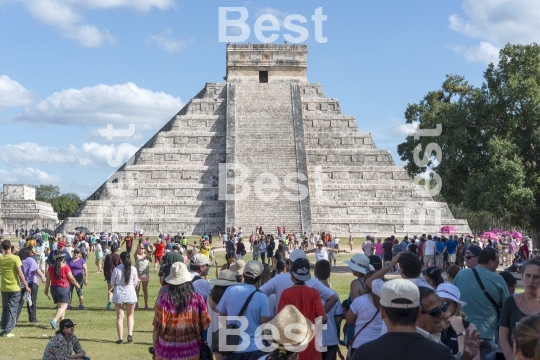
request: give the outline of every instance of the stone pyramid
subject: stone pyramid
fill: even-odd
[[[225,83],[209,83],[172,119],[92,195],[85,202],[74,214],[60,225],[59,230],[69,231],[78,226],[85,226],[96,231],[132,231],[134,226],[142,227],[147,234],[159,232],[185,232],[189,234],[215,233],[228,227],[243,228],[246,234],[261,225],[266,232],[275,232],[278,226],[285,227],[287,232],[315,232],[323,229],[338,235],[354,234],[399,235],[436,232],[444,225],[454,225],[459,232],[470,232],[466,220],[456,220],[445,203],[434,202],[428,191],[414,184],[403,168],[396,166],[389,151],[377,149],[370,134],[359,131],[355,117],[342,115],[337,99],[326,97],[320,84],[307,82],[307,45],[279,45],[227,44],[227,74]]]

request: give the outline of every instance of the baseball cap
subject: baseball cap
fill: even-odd
[[[247,262],[243,270],[243,275],[251,278],[255,278],[261,275],[264,268],[262,264],[261,263],[257,261],[252,260]]]
[[[57,247],[65,247],[65,242],[64,241],[60,241],[59,243],[58,241]]]
[[[380,302],[381,306],[391,308],[403,308],[401,309],[415,308],[420,306],[420,295],[418,287],[412,281],[403,279],[397,279],[385,282],[381,290],[381,297]],[[404,301],[398,301],[396,300],[406,300]]]
[[[65,328],[69,328],[74,326],[77,324],[75,324],[69,319],[65,319],[61,321],[60,320],[59,326],[60,330],[64,329]]]
[[[423,274],[424,273],[430,278],[435,281],[437,281],[443,277],[439,268],[435,266],[431,266],[422,270]]]
[[[298,259],[300,258],[307,259],[305,252],[299,249],[295,249],[290,253],[289,258],[290,261],[293,262]]]
[[[506,284],[508,284],[512,285],[517,283],[517,279],[515,278],[513,274],[512,274],[508,271],[503,271],[499,273],[503,278]]]
[[[211,266],[212,264],[209,259],[208,257],[203,254],[198,253],[198,254],[193,255],[190,262],[191,264],[200,266],[205,265]]]
[[[302,258],[297,258],[293,263],[290,271],[293,277],[298,280],[303,281],[307,281],[311,279],[310,268],[310,264],[308,259]]]
[[[466,255],[470,255],[479,256],[482,250],[479,246],[473,245],[469,246],[466,251],[466,254]],[[467,253],[471,253],[469,254],[467,254]]]

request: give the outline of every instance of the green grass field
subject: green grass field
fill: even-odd
[[[91,253],[87,262],[89,271],[88,285],[83,288],[84,296],[85,310],[80,311],[76,310],[67,311],[66,318],[70,318],[76,325],[75,332],[88,356],[93,359],[106,359],[110,358],[131,359],[152,359],[147,350],[152,344],[152,327],[153,311],[138,310],[135,312],[134,343],[119,345],[114,343],[117,339],[115,324],[116,318],[114,309],[108,312],[105,308],[107,301],[107,286],[102,274],[96,274],[97,269],[94,263],[95,256]],[[40,283],[37,303],[38,309],[37,313],[40,324],[29,323],[26,308],[22,312],[19,321],[13,332],[17,336],[8,339],[0,337],[0,359],[41,359],[45,347],[50,337],[55,334],[49,323],[55,313],[53,302],[44,296],[44,284]],[[332,286],[340,295],[342,301],[348,296],[350,283],[354,278],[343,261],[351,258],[353,254],[337,254],[338,265],[330,280]],[[149,288],[149,303],[152,308],[160,286],[157,274],[151,273]],[[216,255],[221,265],[225,262],[223,250],[216,250]],[[361,239],[355,239],[354,251],[360,250]],[[209,278],[215,278],[215,267],[209,271]],[[349,248],[345,241],[341,239],[341,248]],[[245,261],[252,260],[250,253],[243,257]],[[124,326],[124,342],[127,336],[127,326]],[[310,253],[309,258],[313,263],[314,255]],[[74,300],[73,304],[78,306],[78,300]],[[139,305],[143,305],[142,294]],[[189,242],[198,239],[194,237]],[[12,241],[15,246],[16,242]]]

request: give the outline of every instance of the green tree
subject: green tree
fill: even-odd
[[[500,51],[498,66],[490,64],[484,74],[484,83],[479,87],[472,86],[462,76],[448,75],[440,90],[430,92],[417,104],[408,104],[405,114],[406,123],[417,124],[419,129],[435,129],[439,123],[443,130],[439,136],[409,136],[406,141],[398,146],[398,152],[402,160],[407,162],[406,169],[412,177],[425,172],[438,175],[442,179],[441,198],[453,205],[462,205],[468,210],[480,215],[483,211],[499,219],[505,217],[511,226],[530,228],[537,246],[540,229],[540,48],[539,44],[525,45],[508,45]],[[440,154],[427,146],[435,142],[440,148]],[[426,162],[415,162],[415,157]]]
[[[52,199],[51,204],[55,212],[57,212],[59,220],[63,220],[64,219],[74,212],[83,202],[77,194],[71,193],[66,193],[68,194],[63,194]]]
[[[36,186],[36,200],[51,203],[52,199],[58,196],[60,196],[60,190],[58,186],[55,186],[50,184],[48,185],[42,185]]]

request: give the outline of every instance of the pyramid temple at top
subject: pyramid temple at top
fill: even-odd
[[[278,226],[285,227],[287,232],[316,232],[322,229],[338,235],[399,235],[438,232],[442,225],[454,225],[459,232],[470,232],[467,221],[455,219],[445,203],[434,202],[428,191],[415,184],[404,169],[396,166],[389,151],[377,149],[369,132],[360,132],[354,117],[342,115],[337,99],[326,97],[320,84],[308,82],[306,77],[307,63],[307,46],[282,44],[228,44],[226,50],[227,74],[224,83],[209,83],[129,160],[121,167],[73,214],[59,226],[59,230],[69,231],[78,226],[85,226],[94,231],[132,231],[134,225],[144,229],[146,234],[184,232],[188,234],[216,233],[228,227],[242,228],[249,233],[261,225],[266,232],[275,232]]]

